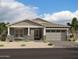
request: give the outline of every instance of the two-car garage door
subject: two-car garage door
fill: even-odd
[[[48,41],[53,40],[66,40],[67,34],[65,30],[46,30],[46,38]]]

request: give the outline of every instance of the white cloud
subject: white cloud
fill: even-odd
[[[66,23],[71,21],[73,17],[78,17],[78,13],[77,15],[78,11],[74,12],[66,11],[61,11],[59,12],[58,12],[50,14],[44,14],[44,18],[42,19],[45,19],[49,21],[50,21],[61,24],[66,24]]]
[[[25,5],[15,0],[0,0],[0,21],[4,21],[9,22],[7,21],[12,22],[13,22],[25,19],[32,19],[38,17],[37,12],[38,7],[34,7]]]
[[[76,17],[78,17],[78,10],[73,13]]]
[[[73,17],[78,17],[78,11],[73,12],[67,11],[62,11],[50,14],[49,13],[47,14],[48,13],[44,14],[44,17],[41,16],[37,14],[37,11],[38,7],[36,7],[25,5],[21,3],[16,0],[0,0],[0,21],[10,22],[14,22],[19,21],[25,19],[31,19],[39,17],[49,21],[58,23],[63,24],[67,24],[65,23],[70,22]]]

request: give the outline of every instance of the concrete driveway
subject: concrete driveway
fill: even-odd
[[[78,47],[78,43],[77,42],[69,41],[52,41],[52,44],[56,45],[53,47],[56,48],[71,48]]]

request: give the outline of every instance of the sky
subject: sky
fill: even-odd
[[[68,10],[73,12],[77,10],[77,7],[78,3],[77,5],[78,0],[17,0],[20,2],[24,3],[25,5],[29,5],[38,7],[39,9],[39,13],[42,13],[40,14],[45,13],[57,12],[65,10]]]
[[[78,0],[0,0],[0,22],[10,22],[10,23],[26,19],[30,19],[31,20],[35,18],[41,18],[48,21],[61,24],[66,24],[66,23],[71,21],[73,17],[78,17],[78,5],[77,7],[78,3]]]

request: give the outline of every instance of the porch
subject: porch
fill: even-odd
[[[38,27],[8,27],[8,31],[7,35],[9,36],[7,36],[9,40],[15,41],[22,40],[26,40],[24,41],[29,40],[43,40],[46,34],[46,28]]]

